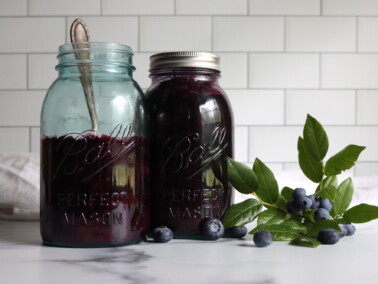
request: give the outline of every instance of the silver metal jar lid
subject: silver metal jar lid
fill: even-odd
[[[163,68],[186,67],[190,67],[205,68],[212,69],[220,71],[220,59],[217,55],[210,53],[203,52],[185,51],[178,51],[176,52],[168,52],[155,54],[150,57],[150,70],[162,69]]]

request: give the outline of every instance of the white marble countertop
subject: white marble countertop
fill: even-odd
[[[57,248],[42,246],[39,234],[39,222],[0,221],[0,283],[5,284],[18,283],[35,284],[110,283],[217,283],[283,284],[356,283],[377,283],[378,275],[377,257],[378,253],[378,222],[357,226],[357,235],[343,238],[338,244],[331,246],[320,246],[315,249],[290,246],[287,242],[274,242],[269,248],[256,248],[249,235],[246,240],[223,239],[213,242],[207,241],[173,240],[166,244],[144,243],[127,247],[86,249]]]

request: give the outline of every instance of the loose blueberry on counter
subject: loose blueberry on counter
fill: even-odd
[[[232,227],[225,229],[225,237],[236,238],[243,238],[247,233],[247,228],[244,226],[234,226],[236,227]]]
[[[319,207],[319,202],[317,198],[316,199],[315,195],[310,195],[306,196],[311,200],[311,205],[310,209],[315,209]]]
[[[346,236],[350,236],[355,234],[354,233],[356,232],[356,229],[354,225],[352,224],[345,224],[347,231]]]
[[[295,216],[299,216],[301,212],[301,209],[296,206],[296,202],[293,200],[287,202],[287,209],[289,213]]]
[[[173,238],[173,234],[172,230],[165,226],[161,226],[156,228],[152,231],[151,236],[155,242],[160,243],[165,243],[169,241]]]
[[[318,240],[323,244],[336,244],[340,239],[340,233],[333,229],[324,229],[320,231],[318,235]]]
[[[205,239],[212,240],[216,240],[223,237],[225,231],[224,227],[222,223],[219,219],[215,218],[204,218],[200,223],[199,227],[201,232],[205,238]]]
[[[273,239],[271,233],[267,231],[261,231],[254,234],[253,239],[254,242],[257,247],[266,247],[272,244]]]
[[[296,199],[300,197],[302,197],[306,196],[306,192],[305,189],[301,188],[297,188],[293,191],[292,196],[295,200]]]
[[[339,231],[340,238],[342,238],[347,235],[347,228],[345,224],[339,224],[339,226],[342,231],[340,233]]]
[[[299,196],[299,197],[295,199],[295,204],[297,208],[302,209],[308,209],[310,208],[312,204],[311,199],[306,196]]]
[[[330,219],[330,216],[329,211],[323,208],[319,208],[315,211],[314,216],[315,221],[317,221],[323,219]]]
[[[327,210],[327,211],[331,211],[332,207],[332,204],[330,200],[326,198],[321,198],[323,197],[319,198],[319,208],[323,208]]]

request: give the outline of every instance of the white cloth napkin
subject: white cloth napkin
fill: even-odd
[[[40,176],[39,167],[39,154],[25,153],[13,153],[15,154],[0,155],[0,218],[18,220],[37,220],[39,217],[39,180]]]

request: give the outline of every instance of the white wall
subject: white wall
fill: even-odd
[[[147,74],[149,56],[155,52],[179,50],[194,50],[211,51],[221,56],[223,76],[220,83],[227,91],[235,113],[236,135],[236,160],[250,163],[257,156],[276,169],[294,169],[298,167],[297,162],[296,141],[308,112],[317,118],[325,125],[329,134],[331,154],[350,143],[368,146],[355,170],[358,175],[378,173],[378,65],[378,0],[158,0],[0,0],[0,153],[16,151],[39,151],[39,116],[41,104],[47,88],[56,76],[54,68],[58,45],[68,41],[68,28],[73,19],[80,16],[88,23],[93,41],[113,41],[130,45],[135,52],[136,79],[144,89],[150,84]]]

